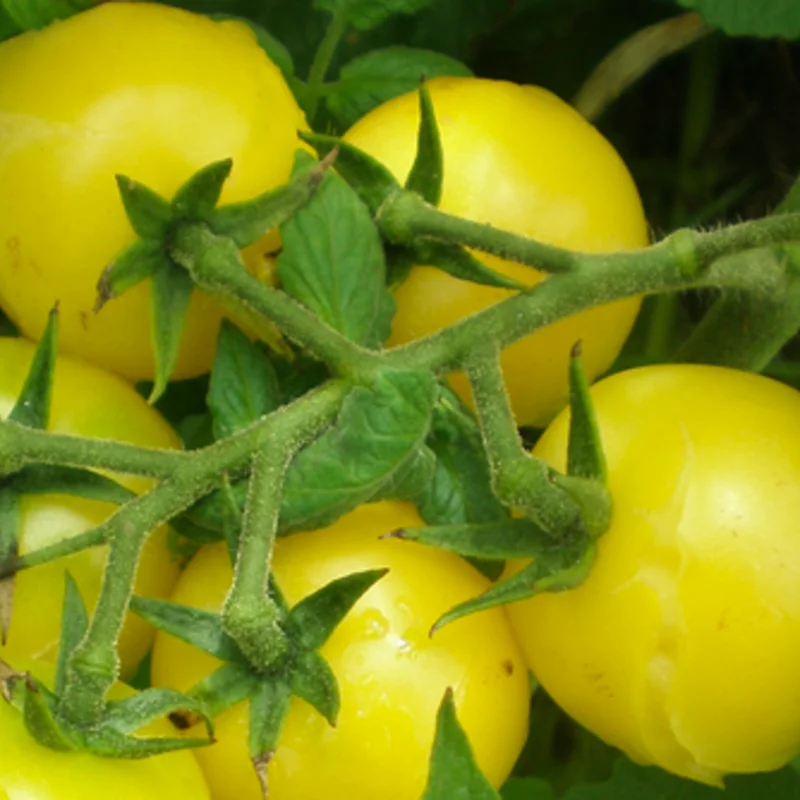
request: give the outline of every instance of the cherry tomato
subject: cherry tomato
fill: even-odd
[[[800,394],[794,389],[757,375],[711,366],[661,365],[616,374],[592,389],[607,459],[614,510],[611,527],[600,540],[598,558],[586,582],[574,591],[540,596],[507,608],[533,672],[556,701],[582,724],[641,763],[655,764],[683,776],[718,785],[725,773],[768,771],[782,766],[800,751],[800,622],[800,536]],[[566,411],[553,421],[534,451],[558,469],[565,468],[568,416]]]
[[[60,355],[55,368],[49,430],[60,433],[119,440],[147,447],[178,448],[181,441],[159,414],[124,380],[84,363]],[[21,656],[54,660],[57,655],[66,570],[72,574],[88,607],[92,608],[98,596],[108,549],[100,546],[21,572],[16,576],[13,612],[7,646],[0,648],[0,656],[8,661]],[[58,495],[24,495],[20,501],[19,544],[21,554],[53,544],[90,529],[104,521],[117,507],[106,503]],[[168,531],[163,527],[152,535],[145,546],[137,580],[137,592],[162,598],[171,591],[179,571],[178,559],[168,547]],[[24,339],[2,338],[0,342],[0,417],[6,417],[14,405],[24,382],[35,349],[33,344]],[[153,637],[153,629],[132,614],[126,623],[119,645],[124,674],[130,674],[148,650]],[[150,486],[149,481],[129,476],[116,476],[117,480],[131,490],[141,492]]]
[[[275,577],[292,605],[334,579],[362,570],[388,566],[391,571],[364,595],[321,650],[339,680],[342,707],[335,730],[308,705],[294,697],[278,750],[269,765],[269,787],[271,800],[328,800],[332,798],[418,800],[425,786],[437,710],[447,686],[454,688],[459,717],[469,736],[479,763],[495,786],[505,781],[528,733],[529,677],[502,609],[463,619],[428,638],[429,628],[444,611],[486,589],[489,583],[467,563],[451,554],[399,541],[380,540],[381,535],[399,527],[422,525],[413,507],[397,501],[362,506],[329,528],[279,539],[274,556]],[[217,744],[197,753],[216,800],[258,800],[261,792],[247,754],[248,708],[240,704],[216,719]],[[231,582],[231,569],[224,545],[204,548],[185,569],[172,599],[207,610],[219,610]],[[158,635],[152,658],[154,684],[187,689],[214,669],[215,660],[164,634]]]
[[[543,88],[470,78],[437,78],[428,83],[440,130],[445,160],[441,210],[577,251],[611,251],[646,246],[649,236],[639,197],[627,169],[610,144],[574,110]],[[609,368],[628,335],[640,304],[638,299],[629,299],[580,313],[541,330],[505,349],[502,359],[507,387],[519,425],[541,424],[567,403],[568,353],[577,340],[583,340],[585,366],[591,378]],[[426,266],[417,266],[396,291],[397,310],[389,345],[400,345],[432,333],[509,296],[511,292],[467,282]],[[387,102],[366,115],[343,137],[385,164],[402,181],[407,177],[415,156],[419,118],[417,92]],[[479,256],[491,269],[531,286],[544,278],[541,272],[491,256]],[[452,386],[467,401],[472,396],[464,374],[451,375]]]
[[[184,751],[138,760],[104,758],[85,753],[57,752],[39,744],[28,734],[19,711],[0,699],[0,741],[3,747],[0,762],[0,800],[106,800],[111,795],[117,800],[207,800],[210,796],[201,771],[191,752]],[[52,686],[52,669],[46,665],[26,661],[12,666],[19,670],[28,669],[40,679]],[[148,735],[175,735],[167,722],[149,727]],[[116,685],[110,693],[115,700],[131,694],[127,687]]]
[[[68,352],[135,380],[153,378],[154,364],[151,345],[149,280],[93,313],[97,282],[104,268],[136,239],[120,200],[114,175],[125,174],[169,198],[194,172],[212,162],[231,157],[235,165],[223,191],[222,203],[246,200],[285,182],[290,173],[303,117],[278,69],[259,47],[250,28],[237,21],[216,22],[204,16],[154,3],[115,2],[104,4],[40,31],[29,32],[0,44],[0,116],[4,143],[0,156],[0,305],[27,337],[39,338],[55,300],[61,302],[61,347]],[[174,378],[199,375],[210,368],[222,310],[209,297],[195,291],[189,311]],[[246,254],[255,260],[271,246],[264,240]]]

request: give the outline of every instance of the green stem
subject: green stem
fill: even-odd
[[[190,273],[198,286],[213,294],[226,295],[247,308],[257,312],[272,320],[281,330],[283,334],[301,347],[310,355],[326,363],[336,375],[352,376],[373,363],[374,354],[360,347],[321,321],[316,315],[289,296],[263,283],[253,276],[243,267],[238,249],[228,238],[218,236],[203,225],[185,225],[177,232],[173,255]]]
[[[675,333],[676,321],[679,305],[677,292],[662,294],[655,298],[649,323],[644,351],[646,362],[657,362],[665,360],[671,351]]]
[[[115,647],[128,608],[140,552],[150,532],[182,511],[213,489],[223,472],[240,470],[251,459],[252,453],[262,450],[274,436],[285,436],[298,443],[304,441],[301,431],[311,435],[333,420],[347,391],[347,385],[337,382],[330,382],[262,420],[239,434],[192,454],[177,472],[154,489],[122,507],[96,530],[102,540],[110,543],[110,552],[97,605],[85,637],[72,654],[68,663],[67,680],[59,711],[62,718],[78,726],[95,724],[102,713],[106,693],[118,675],[118,658]]]
[[[0,569],[0,581],[17,573],[87,549],[105,544],[108,537],[108,530],[102,525],[83,533],[63,540],[55,544],[39,548],[24,555],[19,555],[4,562]]]
[[[10,421],[0,421],[0,474],[11,474],[26,465],[32,463],[99,469],[160,479],[169,477],[191,458],[191,454],[178,450],[144,448],[110,440],[95,439],[64,435],[26,427]]]
[[[347,29],[346,4],[343,4],[342,10],[333,14],[322,41],[317,50],[309,72],[304,101],[304,109],[309,123],[313,123],[318,107],[319,101],[324,92],[324,81],[338,46]]]
[[[187,464],[171,478],[146,494],[125,505],[101,526],[110,546],[98,602],[85,637],[70,655],[64,692],[60,700],[59,715],[71,723],[84,726],[94,724],[101,718],[106,694],[119,675],[119,659],[116,646],[129,604],[142,547],[151,531],[210,491],[216,483],[216,474],[209,472],[198,459]]]
[[[769,218],[732,227],[726,231],[704,233],[682,230],[645,250],[605,254],[572,254],[581,268],[567,274],[551,276],[531,289],[513,296],[428,337],[390,351],[382,361],[384,367],[407,368],[431,368],[443,374],[463,367],[472,350],[482,342],[491,341],[501,349],[540,328],[583,310],[627,297],[697,288],[727,286],[761,294],[772,291],[779,295],[785,288],[788,262],[775,259],[764,260],[764,251],[756,250],[733,259],[721,258],[727,253],[800,236],[800,214]],[[565,252],[543,245],[543,254],[552,249],[557,260]]]
[[[599,270],[620,268],[640,273],[650,269],[663,270],[677,267],[689,278],[704,270],[716,259],[742,250],[800,240],[800,213],[778,215],[706,232],[682,229],[649,248],[611,253],[584,253],[567,250],[445,213],[428,204],[416,194],[400,192],[388,199],[375,218],[384,236],[393,244],[408,244],[421,237],[470,247],[530,266],[547,273],[595,272]]]
[[[223,626],[258,671],[267,671],[287,651],[287,640],[280,626],[280,612],[268,594],[268,586],[274,543],[277,534],[283,486],[287,469],[297,450],[320,433],[331,421],[332,408],[322,403],[291,419],[284,415],[280,425],[273,427],[260,442],[252,457],[248,494],[239,542],[233,584],[223,608],[222,617]]]
[[[743,260],[746,268],[759,256],[763,275],[782,270],[785,278],[780,284],[766,283],[763,291],[738,292],[734,290],[725,290],[674,356],[676,361],[723,364],[730,367],[760,371],[778,354],[781,347],[797,332],[800,322],[800,244],[760,251],[748,251],[723,259],[733,268]]]
[[[271,417],[266,417],[245,430],[241,431],[222,441],[205,448],[182,454],[181,467],[199,458],[209,465],[209,471],[236,477],[245,472],[252,452],[257,447],[265,429],[271,425]],[[106,526],[102,525],[93,529],[53,544],[16,557],[0,568],[0,580],[21,571],[94,547],[107,543],[109,534]],[[328,414],[333,406],[341,402],[347,389],[346,383],[331,382],[308,395],[302,402],[309,401],[308,412],[312,417],[322,409]],[[63,463],[71,465],[83,463],[76,460],[71,446],[83,444],[84,440],[74,437],[58,437],[48,434],[63,440],[65,446]],[[28,428],[21,428],[21,441],[28,436],[42,433]],[[168,478],[179,466],[174,464],[172,472],[152,477]],[[122,462],[117,471],[124,471],[128,462]],[[99,466],[90,459],[88,466]]]
[[[465,365],[470,382],[491,472],[494,492],[503,503],[513,509],[520,509],[546,532],[560,539],[570,536],[582,528],[579,508],[566,493],[552,483],[547,465],[524,450],[507,394],[498,349],[491,346],[474,352]]]
[[[558,273],[575,271],[579,266],[579,254],[544,244],[538,241],[483,224],[445,213],[430,205],[417,195],[409,192],[397,192],[381,207],[376,218],[379,228],[387,240],[394,244],[409,244],[420,237],[470,247],[549,272]]]
[[[286,470],[291,459],[292,450],[277,441],[271,441],[255,454],[252,462],[248,497],[242,526],[233,584],[225,603],[222,614],[223,625],[226,631],[238,644],[254,668],[264,672],[286,652],[287,640],[280,626],[280,612],[268,594],[268,584],[274,543],[277,532],[282,490]]]

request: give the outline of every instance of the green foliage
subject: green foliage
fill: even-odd
[[[262,348],[251,340],[230,322],[224,321],[220,330],[216,354],[208,392],[208,406],[212,416],[215,437],[220,440],[247,426],[265,414],[276,409],[280,404],[280,392],[277,376],[271,362]]]
[[[457,719],[452,690],[448,690],[443,700],[438,714],[435,740],[432,755],[428,784],[422,800],[500,800],[498,794],[481,772],[476,763],[467,738]]]
[[[467,76],[472,73],[463,63],[444,54],[433,51],[398,45],[371,51],[354,59],[342,67],[338,77],[329,90],[325,100],[327,111],[332,115],[340,129],[344,130],[382,102],[415,89],[423,77],[428,79],[441,76]]]
[[[300,452],[291,465],[287,475],[281,512],[281,528],[283,532],[299,529],[309,530],[329,524],[343,514],[375,496],[407,463],[407,459],[415,459],[418,449],[427,437],[436,390],[433,380],[428,373],[389,371],[378,374],[370,386],[355,388],[344,402],[335,427]]]
[[[18,29],[26,30],[44,27],[54,20],[67,18],[83,9],[91,7],[91,0],[2,0],[2,9]],[[6,24],[2,23],[0,30],[6,30]],[[12,25],[7,25],[10,33]]]
[[[772,800],[798,800],[800,796],[800,776],[790,768],[771,773],[748,776],[732,776],[727,779],[724,795],[718,789],[688,781],[668,774],[659,769],[640,767],[621,757],[616,765],[612,777],[605,783],[589,786],[575,787],[566,793],[564,800],[723,800],[754,800],[758,798],[768,798]]]
[[[373,348],[382,345],[388,337],[395,304],[386,286],[386,265],[380,238],[367,208],[346,182],[333,172],[328,172],[311,201],[280,228],[284,249],[277,262],[277,273],[284,290],[308,307],[332,327],[362,345]],[[309,155],[299,152],[296,164],[298,171],[308,167],[313,161]]]
[[[314,7],[319,10],[327,11],[335,15],[341,15],[358,30],[369,30],[377,26],[395,14],[410,14],[418,11],[430,4],[432,0],[314,0]]]
[[[678,0],[682,5],[699,11],[709,24],[721,28],[727,35],[734,36],[780,37],[787,39],[800,39],[800,5],[794,0],[730,0]]]
[[[502,800],[552,800],[553,797],[549,782],[543,780],[534,778],[512,778],[506,783],[501,792]]]

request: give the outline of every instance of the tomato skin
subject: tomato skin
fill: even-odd
[[[163,419],[124,379],[64,356],[58,356],[55,369],[49,429],[54,432],[110,439],[156,448],[180,448],[180,439]],[[66,569],[75,577],[88,608],[94,607],[99,591],[108,548],[102,547],[84,551],[19,573],[16,578],[14,607],[7,646],[0,646],[0,656],[6,660],[26,657],[54,660],[57,654]],[[88,530],[103,522],[117,507],[111,504],[58,495],[30,495],[22,497],[19,527],[20,552],[24,554]],[[149,596],[162,597],[170,593],[179,572],[179,562],[168,546],[168,531],[165,526],[152,534],[144,548],[135,590]],[[0,417],[6,417],[15,404],[35,351],[34,345],[25,339],[0,338]],[[131,614],[120,639],[120,654],[124,675],[130,675],[150,647],[154,629]],[[118,481],[133,491],[142,492],[151,486],[150,481],[130,476],[116,476]]]
[[[141,182],[168,198],[197,170],[214,161],[231,157],[235,165],[222,193],[221,203],[243,201],[285,182],[291,171],[299,128],[306,123],[277,67],[268,60],[248,26],[236,21],[215,22],[206,17],[160,4],[117,2],[102,5],[40,31],[27,33],[0,44],[0,124],[3,135],[0,163],[0,304],[25,335],[38,339],[54,301],[60,301],[62,349],[134,380],[154,377],[150,329],[150,281],[136,287],[93,314],[97,282],[104,268],[136,239],[124,210],[114,178],[119,173]],[[194,292],[174,377],[189,377],[209,371],[222,311],[207,295]],[[276,243],[270,236],[244,255],[254,259]]]
[[[391,569],[359,602],[321,650],[339,680],[342,704],[337,726],[334,730],[308,704],[294,698],[278,749],[268,768],[271,800],[315,800],[383,798],[387,800],[418,800],[424,790],[437,710],[447,686],[453,686],[459,715],[484,770],[496,786],[507,777],[528,733],[529,677],[502,610],[494,610],[455,623],[428,639],[429,627],[445,610],[487,588],[487,581],[467,564],[451,554],[431,550],[405,542],[381,540],[377,537],[398,527],[422,524],[413,507],[396,501],[363,506],[324,530],[294,535],[277,541],[273,567],[280,587],[292,604],[334,579],[353,572],[385,566]],[[217,744],[197,753],[216,800],[257,800],[261,794],[247,754],[247,707],[240,704],[216,719]],[[232,578],[226,548],[215,545],[202,550],[188,566],[178,583],[173,600],[209,610],[219,610]],[[186,689],[214,669],[215,660],[160,632],[153,651],[153,684]]]
[[[603,252],[640,247],[648,244],[648,231],[638,195],[627,169],[609,143],[571,108],[542,88],[471,78],[436,78],[427,83],[436,110],[444,154],[443,211],[574,250]],[[586,370],[593,378],[610,366],[630,331],[641,301],[635,298],[592,309],[559,322],[507,347],[501,358],[515,416],[520,425],[542,424],[566,404],[568,355],[575,342],[583,339]],[[398,308],[389,345],[400,345],[432,333],[509,296],[511,292],[462,281],[433,268],[418,265],[396,292]],[[343,137],[382,162],[402,181],[407,177],[415,156],[419,116],[416,91],[385,103],[363,117]],[[494,270],[531,286],[545,276],[527,267],[482,254],[478,257]],[[450,377],[453,387],[467,401],[471,396],[467,378],[460,372]]]
[[[800,502],[800,393],[758,375],[709,366],[661,365],[623,372],[599,383],[592,391],[607,457],[614,514],[610,530],[600,539],[598,560],[586,582],[575,591],[541,596],[507,608],[533,672],[556,701],[581,723],[643,764],[656,764],[672,772],[707,783],[719,783],[726,773],[766,771],[780,767],[800,752],[800,610],[800,538],[797,534]],[[568,416],[565,411],[550,426],[533,451],[558,469],[565,468]]]
[[[0,798],[10,800],[107,800],[111,795],[117,800],[209,800],[210,794],[200,769],[191,751],[176,752],[140,760],[104,758],[85,753],[58,752],[40,745],[27,733],[20,713],[0,698],[0,741],[3,747],[0,762]],[[29,670],[52,688],[53,669],[47,664],[26,661],[12,665],[19,670]],[[175,736],[174,731],[165,720],[148,727],[147,735]],[[128,687],[117,683],[109,694],[114,699],[121,699],[133,694]]]

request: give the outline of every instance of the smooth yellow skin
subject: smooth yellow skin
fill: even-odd
[[[439,123],[444,156],[443,211],[577,251],[613,251],[646,246],[649,235],[639,196],[627,169],[610,144],[573,109],[543,88],[470,78],[438,78],[427,82]],[[639,307],[640,299],[630,299],[581,313],[539,331],[507,348],[501,355],[505,378],[516,419],[520,425],[543,424],[567,403],[568,353],[577,340],[583,340],[585,366],[592,379],[610,366],[627,338]],[[512,292],[464,282],[431,267],[418,266],[395,292],[398,308],[389,345],[401,345],[434,332],[509,296]],[[415,158],[419,115],[416,91],[383,104],[362,118],[343,138],[384,163],[403,182]],[[535,270],[490,256],[478,256],[494,270],[531,286],[545,277]],[[472,395],[464,373],[451,376],[452,387],[469,403]]]
[[[533,672],[555,700],[579,722],[641,763],[655,764],[682,776],[717,785],[726,773],[768,771],[783,766],[800,751],[800,541],[800,394],[792,388],[753,374],[706,366],[665,365],[620,372],[592,389],[609,469],[609,486],[614,504],[613,524],[599,542],[598,561],[583,586],[565,593],[545,595],[507,608]],[[566,410],[550,426],[533,451],[558,469],[565,468],[568,416]]]
[[[154,366],[151,343],[149,281],[134,288],[93,315],[97,282],[104,268],[136,238],[122,206],[114,176],[119,173],[135,179],[168,198],[196,171],[214,161],[231,157],[234,169],[224,188],[221,203],[244,201],[285,182],[292,168],[298,130],[306,123],[279,71],[259,47],[250,29],[237,21],[218,22],[178,9],[150,3],[113,2],[0,44],[0,286],[0,305],[28,337],[39,338],[54,301],[61,302],[61,349],[135,380],[153,378]],[[194,292],[174,378],[195,376],[210,369],[222,310],[208,296]],[[257,261],[257,252],[245,254]]]
[[[379,540],[380,536],[397,528],[423,524],[412,506],[395,501],[362,506],[326,529],[278,540],[273,571],[291,605],[338,577],[367,569],[390,567],[390,572],[364,595],[321,650],[339,680],[342,708],[335,730],[306,703],[294,697],[278,750],[269,765],[269,800],[419,800],[426,784],[437,709],[448,686],[454,689],[459,718],[490,781],[498,787],[507,777],[528,734],[529,676],[503,611],[496,609],[454,623],[429,639],[428,629],[445,610],[488,589],[488,582],[466,563],[451,554],[400,541]],[[247,755],[247,707],[240,704],[216,719],[217,744],[197,753],[216,800],[260,800],[260,789]],[[231,568],[223,544],[202,549],[182,575],[172,599],[208,610],[218,610],[231,583]],[[186,689],[208,674],[218,662],[159,632],[153,652],[153,684]]]
[[[116,800],[209,800],[209,791],[197,762],[190,751],[174,752],[141,760],[115,759],[95,756],[87,753],[63,753],[41,746],[27,733],[20,713],[0,698],[0,800],[107,800],[112,797]],[[18,671],[29,671],[52,688],[54,671],[47,664],[25,661],[12,664]],[[144,733],[151,736],[176,736],[174,729],[165,720],[148,727]],[[121,699],[133,693],[128,687],[117,683],[110,692],[111,699]]]
[[[180,440],[160,415],[143,400],[125,380],[86,364],[61,355],[56,362],[49,429],[54,432],[117,440],[155,448],[180,448]],[[57,655],[66,570],[76,579],[86,605],[92,610],[98,597],[108,548],[99,546],[19,573],[16,578],[14,607],[7,645],[0,648],[0,658],[8,660],[31,657],[54,661]],[[19,527],[20,552],[24,554],[91,529],[111,515],[117,506],[105,503],[58,495],[30,495],[22,497]],[[169,549],[166,526],[153,533],[144,547],[135,592],[153,597],[164,597],[171,592],[179,571],[178,559]],[[25,339],[0,338],[0,417],[5,418],[12,409],[26,377],[36,347]],[[123,675],[130,675],[147,652],[153,639],[153,628],[132,614],[127,620],[119,644]],[[121,484],[139,493],[152,486],[149,481],[129,476],[115,476]]]

